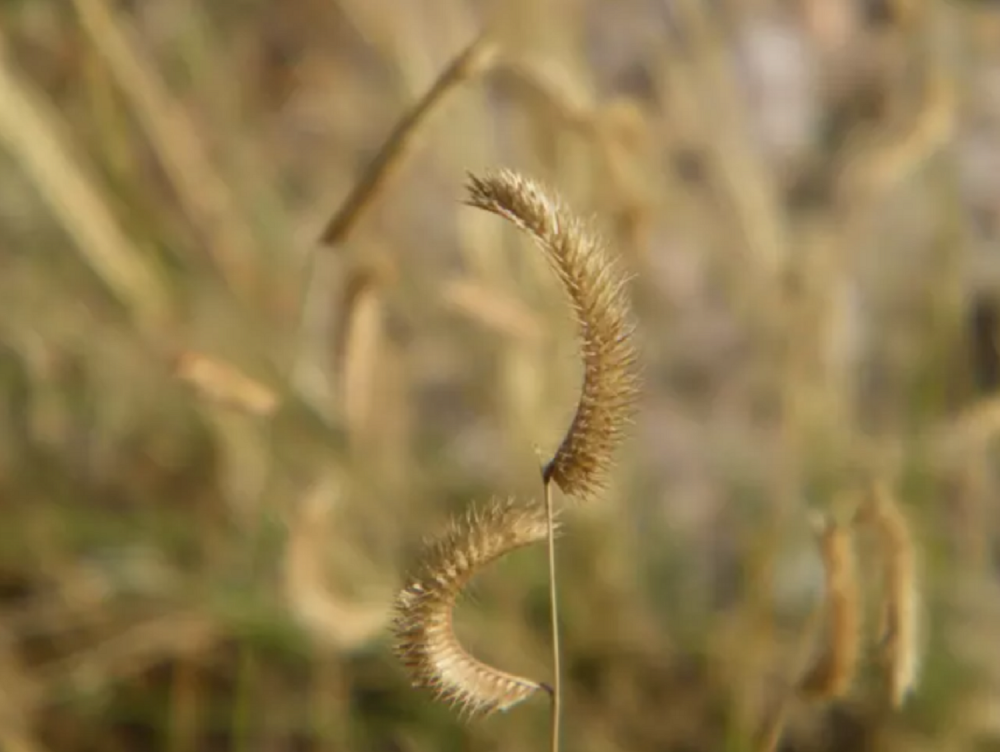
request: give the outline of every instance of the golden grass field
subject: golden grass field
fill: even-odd
[[[0,0],[0,751],[5,752],[526,752],[549,749],[549,712],[543,695],[487,718],[468,721],[411,684],[392,647],[392,603],[425,542],[476,500],[540,497],[539,464],[551,456],[573,417],[581,378],[576,325],[546,260],[511,226],[465,204],[467,176],[506,167],[540,180],[601,231],[610,253],[629,275],[644,374],[639,407],[603,493],[587,504],[564,504],[558,547],[563,749],[578,752],[752,751],[780,708],[779,750],[1000,750],[1000,472],[1000,8],[971,0],[331,0],[233,1]],[[859,541],[861,596],[837,612],[839,541],[812,532],[817,513],[841,520],[877,487],[909,522],[920,598],[919,681],[899,708],[887,703],[872,636],[881,598],[871,539]],[[456,613],[458,636],[478,659],[546,683],[552,673],[546,547],[533,545],[482,571]],[[787,691],[824,603],[856,628],[858,672],[836,697],[789,697]]]

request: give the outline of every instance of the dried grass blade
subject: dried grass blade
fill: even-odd
[[[231,289],[243,294],[251,294],[257,282],[248,256],[256,249],[256,243],[241,212],[231,189],[214,165],[205,142],[189,114],[173,96],[155,66],[108,3],[103,0],[73,0],[81,23],[97,51],[104,59],[118,86],[130,102],[185,210],[205,236],[207,252]]]
[[[495,55],[495,45],[486,34],[481,34],[454,59],[435,81],[425,94],[398,123],[367,170],[355,184],[350,194],[328,223],[321,236],[321,243],[333,246],[345,240],[371,204],[396,171],[415,144],[421,128],[457,88],[463,83],[480,75],[491,66]]]
[[[279,406],[279,398],[273,390],[229,364],[194,351],[183,351],[176,358],[173,365],[174,374],[178,379],[191,387],[200,396],[211,402],[236,409],[247,414],[263,417],[271,417]]]
[[[154,268],[144,262],[103,198],[100,187],[60,126],[58,113],[14,68],[4,54],[2,37],[0,37],[0,142],[6,145],[77,246],[84,260],[107,287],[129,310],[140,324],[159,328],[168,313],[169,299],[166,289]]]

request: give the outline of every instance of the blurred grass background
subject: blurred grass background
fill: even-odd
[[[2,0],[0,21],[0,748],[9,752],[148,750],[535,750],[546,744],[547,710],[541,701],[469,726],[409,688],[385,641],[386,608],[421,541],[474,498],[539,494],[537,454],[554,448],[572,413],[579,376],[571,324],[554,279],[528,244],[496,220],[460,206],[465,172],[507,165],[544,180],[596,220],[633,274],[648,366],[646,401],[605,505],[574,512],[560,551],[567,682],[565,748],[586,752],[745,749],[779,690],[822,579],[806,512],[834,507],[875,478],[890,482],[917,523],[931,631],[922,686],[901,714],[885,714],[864,681],[847,702],[794,708],[784,750],[1000,750],[1000,590],[997,583],[1000,266],[1000,12],[995,3],[952,0],[505,0],[309,0],[206,2],[191,0]],[[476,654],[506,668],[548,678],[544,551],[523,551],[482,576],[460,614],[460,633]],[[497,40],[500,57],[447,92],[373,201],[331,248],[318,240],[399,120],[484,26]]]

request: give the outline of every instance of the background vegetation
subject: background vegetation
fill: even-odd
[[[779,691],[823,579],[806,513],[834,507],[875,478],[890,483],[917,524],[931,629],[921,689],[898,715],[881,712],[862,683],[847,702],[793,708],[785,749],[987,750],[1000,748],[1000,609],[996,451],[1000,258],[1000,14],[993,3],[938,0],[617,0],[200,1],[3,0],[0,20],[0,748],[13,752],[147,750],[533,750],[545,747],[548,711],[541,699],[469,726],[409,687],[386,642],[387,607],[421,540],[474,498],[539,494],[537,445],[547,457],[574,410],[579,373],[571,322],[550,270],[508,226],[460,205],[465,171],[508,165],[545,181],[598,220],[632,272],[646,350],[647,386],[640,418],[603,504],[573,512],[560,552],[566,686],[565,748],[585,752],[745,749]],[[544,551],[526,550],[480,578],[458,626],[470,649],[493,663],[545,680],[549,670]],[[318,239],[396,125],[447,65],[487,25],[500,46],[494,66],[461,79],[424,122],[385,185],[329,246]]]

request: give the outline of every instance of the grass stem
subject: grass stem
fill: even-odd
[[[553,676],[551,696],[551,752],[558,752],[560,747],[561,687],[561,654],[558,609],[558,596],[556,567],[554,514],[552,494],[552,483],[546,478],[544,484],[545,506],[546,510],[549,580],[549,590]]]

